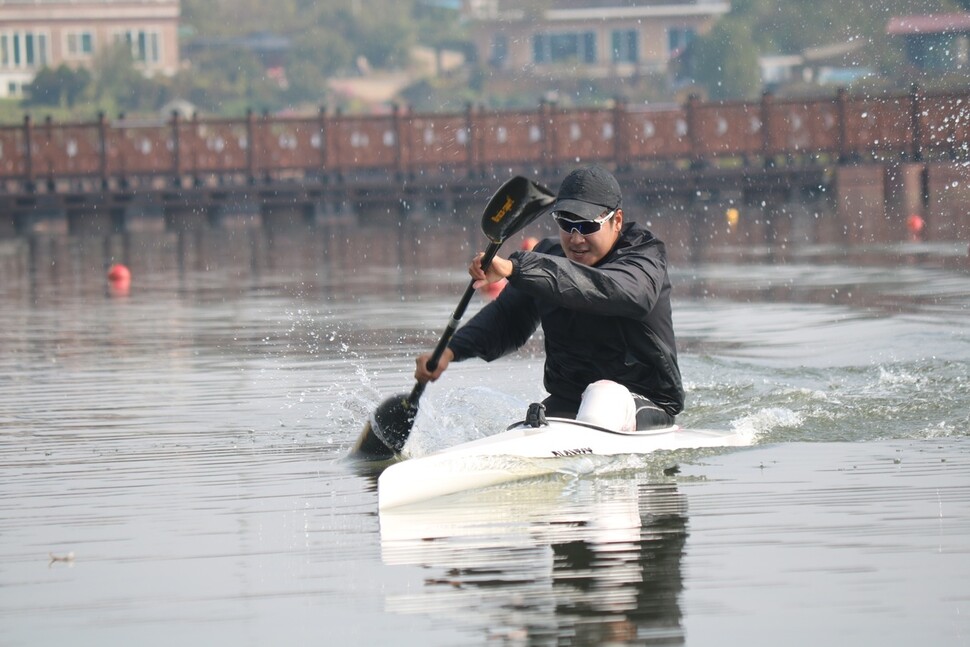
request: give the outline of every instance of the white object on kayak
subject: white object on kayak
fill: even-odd
[[[678,426],[634,432],[618,432],[575,420],[549,417],[544,425],[533,427],[521,422],[498,434],[464,443],[421,457],[414,458],[394,464],[385,469],[378,479],[378,506],[383,509],[414,503],[450,494],[562,471],[563,459],[630,454],[647,454],[652,452],[712,447],[743,446],[752,444],[754,437],[752,431],[725,431],[685,429]]]

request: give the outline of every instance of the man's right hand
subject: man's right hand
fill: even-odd
[[[455,356],[451,349],[446,347],[438,361],[436,370],[432,372],[428,370],[427,365],[433,354],[431,352],[423,354],[416,359],[415,379],[421,383],[433,382],[437,380],[446,369]]]

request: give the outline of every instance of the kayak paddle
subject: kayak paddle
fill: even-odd
[[[484,252],[482,267],[487,268],[505,240],[531,223],[555,200],[554,194],[544,187],[522,176],[515,176],[499,188],[486,205],[481,222],[483,233],[491,242]],[[372,415],[350,453],[349,457],[367,460],[386,460],[392,458],[402,449],[410,435],[418,409],[418,402],[425,388],[425,383],[417,382],[410,393],[396,395],[382,402]],[[474,279],[469,284],[427,364],[428,370],[434,371],[448,343],[455,332],[474,292]]]

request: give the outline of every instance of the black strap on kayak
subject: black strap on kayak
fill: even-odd
[[[537,428],[541,426],[547,426],[548,424],[545,414],[545,406],[541,403],[531,403],[529,406],[526,418],[526,424],[533,428]]]

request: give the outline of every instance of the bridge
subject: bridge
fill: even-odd
[[[27,115],[21,124],[0,127],[0,236],[49,229],[70,231],[183,226],[241,217],[264,222],[280,217],[311,220],[350,218],[361,221],[401,218],[423,211],[479,210],[495,186],[514,173],[526,174],[555,188],[563,174],[578,163],[601,162],[615,170],[629,203],[652,209],[696,214],[722,208],[758,209],[769,222],[790,205],[825,200],[836,215],[830,236],[857,236],[863,240],[893,239],[901,216],[920,213],[939,237],[965,236],[970,229],[966,162],[970,156],[970,92],[925,92],[915,86],[903,94],[853,95],[844,90],[825,98],[777,98],[768,94],[753,102],[702,102],[692,97],[682,105],[632,105],[618,99],[611,108],[563,108],[545,101],[532,110],[488,111],[471,106],[455,114],[414,113],[397,107],[386,115],[348,115],[322,109],[312,117],[290,117],[249,114],[240,119],[179,118],[156,122],[104,118],[88,123],[37,122]]]

